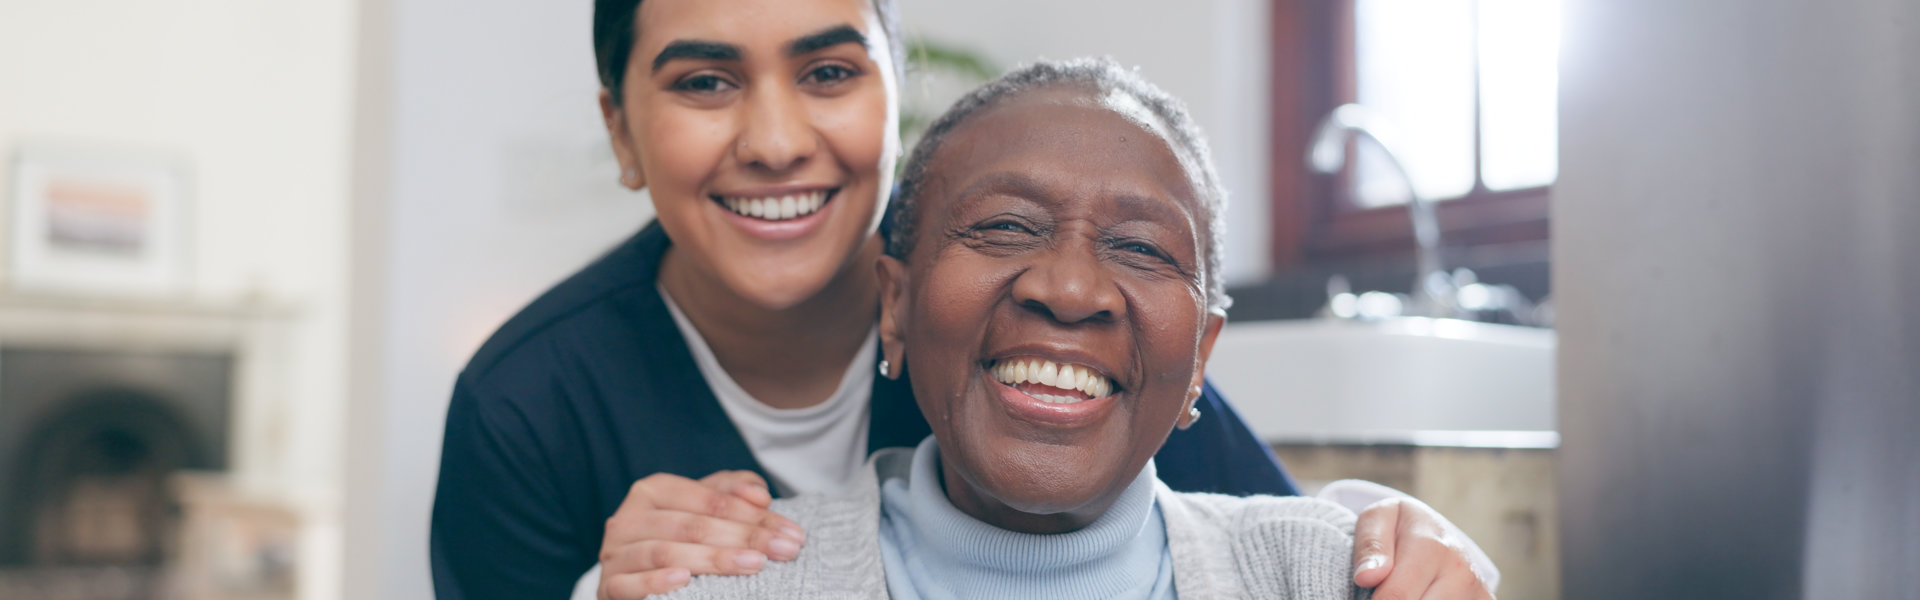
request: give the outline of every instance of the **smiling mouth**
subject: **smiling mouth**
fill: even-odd
[[[711,196],[714,201],[723,207],[739,215],[755,219],[773,222],[792,220],[812,215],[822,209],[837,193],[838,188],[794,193],[779,196],[751,197]]]
[[[989,366],[988,370],[997,381],[1034,398],[1050,404],[1072,404],[1105,397],[1117,392],[1117,387],[1109,378],[1086,366],[1067,363],[1059,363],[1039,358],[1016,358],[1001,361]]]

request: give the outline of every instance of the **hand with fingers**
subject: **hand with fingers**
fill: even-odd
[[[1355,530],[1354,583],[1361,588],[1373,588],[1372,600],[1491,600],[1498,581],[1490,562],[1472,541],[1432,508],[1414,498],[1381,499],[1361,512]]]
[[[686,585],[694,574],[742,575],[758,572],[768,560],[793,560],[804,542],[804,532],[796,523],[768,509],[772,499],[765,480],[751,471],[723,471],[698,480],[662,473],[649,476],[634,483],[622,505],[607,522],[600,555],[602,572],[597,594],[598,600],[633,600],[672,591]]]

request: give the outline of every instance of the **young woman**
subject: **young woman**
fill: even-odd
[[[1200,134],[1177,101],[1113,62],[1083,60],[1027,66],[973,93],[935,124],[910,161],[898,201],[901,215],[881,264],[883,353],[892,369],[912,372],[915,397],[933,424],[933,434],[915,448],[876,452],[864,477],[843,491],[779,500],[773,507],[807,525],[814,538],[798,559],[749,577],[703,577],[673,598],[993,598],[1106,599],[1203,598],[1348,599],[1361,593],[1350,580],[1353,512],[1319,499],[1177,494],[1159,482],[1151,458],[1175,427],[1192,427],[1206,360],[1226,314],[1217,278],[1221,195]]]
[[[905,382],[875,376],[878,285],[872,266],[882,249],[875,235],[897,154],[898,38],[888,0],[597,0],[593,35],[603,86],[601,105],[626,188],[649,191],[659,220],[538,299],[499,329],[460,374],[449,410],[440,477],[432,520],[432,557],[436,591],[443,599],[563,597],[588,568],[604,567],[596,589],[603,598],[626,598],[672,590],[697,573],[741,574],[796,556],[806,533],[765,508],[772,497],[835,489],[854,475],[870,451],[916,443],[929,432]],[[1209,387],[1202,395],[1200,424],[1170,438],[1158,455],[1163,479],[1176,490],[1284,494],[1294,490],[1263,445]],[[1447,573],[1460,573],[1471,544],[1423,505],[1409,501],[1382,505],[1361,516],[1362,583],[1402,586],[1415,597]]]

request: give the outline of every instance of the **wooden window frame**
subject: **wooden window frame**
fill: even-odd
[[[1360,210],[1342,206],[1349,194],[1346,174],[1320,175],[1307,168],[1307,151],[1319,119],[1356,96],[1354,37],[1354,0],[1274,0],[1271,13],[1271,138],[1272,258],[1276,273],[1323,261],[1390,256],[1411,256],[1415,248],[1410,218],[1404,204]],[[1443,244],[1447,249],[1542,242],[1549,238],[1549,187],[1494,191],[1485,188],[1480,176],[1478,105],[1475,101],[1475,187],[1466,195],[1435,203]]]

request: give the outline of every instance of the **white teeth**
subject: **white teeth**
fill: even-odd
[[[823,206],[828,196],[828,192],[823,190],[794,195],[759,198],[722,197],[722,202],[728,209],[738,214],[759,219],[774,221],[787,220],[813,214]]]
[[[1056,388],[1076,390],[1084,393],[1091,398],[1100,398],[1111,394],[1113,387],[1111,380],[1088,367],[1077,365],[1063,365],[1042,359],[1025,358],[1001,362],[993,366],[991,370],[996,379],[1005,384],[1035,383]],[[1082,401],[1086,398],[1055,396],[1043,394],[1034,397],[1052,403],[1069,403]]]
[[[1056,386],[1058,378],[1058,365],[1052,362],[1048,361],[1042,363],[1035,379],[1037,383],[1049,386]]]

